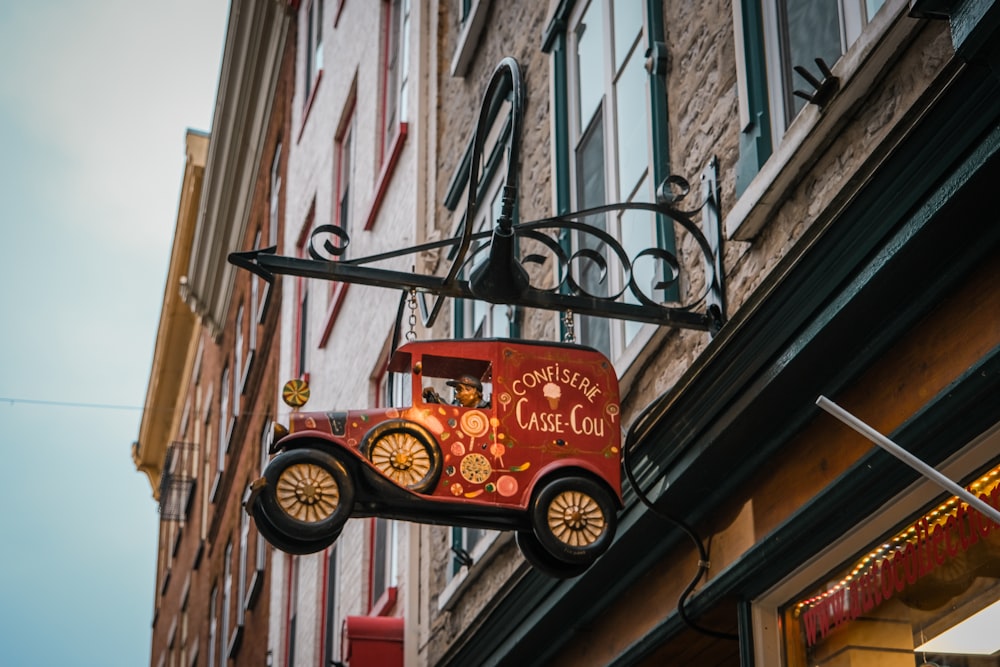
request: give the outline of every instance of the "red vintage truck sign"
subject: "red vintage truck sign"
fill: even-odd
[[[264,536],[276,546],[295,553],[315,552],[333,543],[349,516],[379,516],[422,522],[516,531],[518,546],[533,565],[555,576],[572,576],[587,568],[612,542],[621,500],[621,428],[617,379],[612,365],[597,351],[582,346],[499,340],[409,342],[397,350],[389,364],[395,406],[376,409],[292,413],[287,430],[278,426],[271,450],[278,452],[254,486],[248,506]],[[301,399],[301,388],[285,392]]]

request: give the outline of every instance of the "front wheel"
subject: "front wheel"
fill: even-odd
[[[517,531],[515,535],[515,541],[520,551],[524,557],[534,568],[551,577],[559,579],[566,579],[575,577],[584,573],[589,567],[589,563],[579,564],[574,564],[563,562],[555,557],[543,547],[534,533],[530,531]]]
[[[352,512],[354,500],[354,485],[344,465],[330,454],[313,448],[304,448],[286,451],[275,457],[264,471],[265,484],[256,503],[270,527],[278,533],[295,541],[311,543],[328,539],[330,535],[337,536]]]
[[[612,544],[617,526],[617,504],[609,491],[601,483],[586,477],[562,477],[547,483],[538,493],[532,506],[531,518],[535,534],[543,547],[559,561],[571,564],[592,564]]]

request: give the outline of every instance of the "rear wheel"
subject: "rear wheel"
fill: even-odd
[[[354,485],[344,465],[330,454],[313,448],[302,448],[284,452],[275,457],[264,471],[266,486],[261,490],[257,503],[268,524],[278,533],[294,540],[308,543],[338,535],[352,511],[354,500]]]
[[[255,502],[252,508],[252,514],[259,534],[269,543],[276,548],[287,553],[297,555],[305,555],[321,551],[335,542],[341,533],[339,529],[330,535],[312,540],[296,539],[281,533],[275,528],[263,511],[259,502]]]
[[[442,468],[442,459],[440,449],[433,437],[422,426],[403,420],[391,420],[378,425],[369,432],[362,447],[362,452],[379,472],[397,484],[412,491],[420,493],[432,490],[437,482]]]
[[[617,505],[610,492],[601,483],[586,477],[561,477],[548,482],[538,493],[532,506],[532,522],[535,534],[543,548],[559,561],[572,564],[592,564],[612,544],[617,526]]]

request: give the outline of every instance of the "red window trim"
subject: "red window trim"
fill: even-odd
[[[328,603],[327,599],[330,563],[329,562],[333,553],[333,549],[327,548],[324,552],[324,559],[321,586],[323,593],[319,598],[320,635],[319,648],[319,656],[325,656],[327,651],[327,643],[328,639],[326,630],[328,624],[327,613]]]
[[[346,0],[339,0],[337,6],[335,13],[333,24],[335,28],[337,27],[345,4],[346,4]]]
[[[297,143],[301,140],[320,86],[323,76],[323,69],[320,69],[315,76],[309,97],[305,105],[301,123],[296,141]]]
[[[340,207],[339,198],[341,189],[342,173],[342,142],[353,121],[356,101],[356,94],[353,88],[335,132],[336,159],[333,212],[333,223],[345,229],[345,221],[340,219]],[[350,283],[334,282],[330,284],[329,303],[318,347],[322,350],[327,346],[334,326],[344,302]],[[350,187],[355,191],[350,195],[356,198],[357,183],[353,182]],[[355,134],[351,141],[356,143],[357,139]]]
[[[379,211],[385,197],[393,173],[398,162],[408,134],[408,123],[402,122],[398,126],[388,158],[383,163],[376,185],[373,198],[365,218],[364,230],[369,231],[373,228]]]
[[[371,607],[368,614],[370,616],[386,616],[390,615],[394,609],[398,596],[398,587],[394,586],[387,586],[386,589],[378,599],[371,601]],[[372,591],[374,587],[374,568],[375,551],[376,523],[377,519],[373,517],[369,521],[369,542],[371,546],[368,561],[368,590]]]
[[[335,321],[338,317],[350,284],[339,282],[333,284],[334,287],[329,299],[330,303],[326,316],[323,330],[318,347],[322,349],[326,347],[329,341]]]
[[[368,616],[390,616],[394,610],[398,597],[398,587],[392,586],[387,588],[378,601],[375,602]]]
[[[302,357],[301,343],[302,339],[301,324],[302,320],[301,311],[302,298],[306,290],[305,283],[305,278],[298,277],[295,284],[295,300],[294,304],[295,312],[294,351],[296,377],[305,377],[308,371],[304,368],[298,368],[299,361]],[[313,201],[296,241],[296,252],[299,257],[305,257],[309,233],[312,229],[315,219],[315,201]]]

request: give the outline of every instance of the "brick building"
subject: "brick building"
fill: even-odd
[[[160,507],[160,533],[155,587],[151,665],[184,665],[267,664],[270,617],[270,550],[242,508],[244,493],[267,459],[262,437],[274,416],[278,361],[277,336],[281,303],[280,284],[271,288],[254,275],[236,271],[225,259],[232,250],[279,243],[284,224],[282,182],[287,164],[280,147],[289,135],[288,104],[295,30],[274,2],[248,2],[230,16],[211,135],[188,133],[188,156],[144,415],[132,454],[138,468],[147,473]]]

